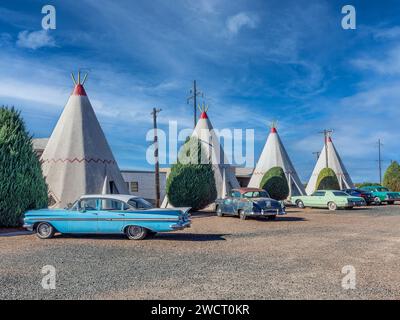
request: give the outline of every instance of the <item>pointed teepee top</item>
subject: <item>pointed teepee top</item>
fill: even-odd
[[[207,111],[208,111],[209,106],[207,106],[204,104],[202,105],[198,105],[198,107],[200,111],[201,115],[200,114],[200,119],[208,119]]]
[[[269,132],[273,133],[277,133],[277,121],[272,121],[270,127],[271,127],[271,131]]]
[[[76,81],[76,80],[73,73],[71,73],[71,76],[73,81],[75,85],[72,95],[84,96],[88,96],[87,95],[83,86],[87,78],[88,74],[88,73],[85,74],[82,83],[81,80],[81,72],[79,69],[78,74],[78,81]]]

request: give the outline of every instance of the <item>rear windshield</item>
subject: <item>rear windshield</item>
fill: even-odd
[[[255,191],[253,192],[247,192],[243,194],[243,197],[248,198],[268,198],[269,196],[267,192],[265,191]]]
[[[332,193],[336,196],[342,197],[347,196],[348,196],[350,195],[344,192],[343,192],[336,191]]]
[[[377,188],[377,191],[380,192],[388,192],[389,190],[389,189],[382,187]]]
[[[152,204],[145,200],[141,198],[133,198],[128,201],[128,204],[135,209],[139,209],[143,210],[147,209],[151,209],[153,208]]]

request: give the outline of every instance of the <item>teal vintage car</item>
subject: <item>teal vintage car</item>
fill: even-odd
[[[163,209],[153,208],[151,204],[142,198],[130,195],[113,195],[86,195],[78,199],[72,207],[64,209],[44,209],[28,211],[24,217],[24,228],[31,231],[35,231],[37,236],[42,239],[47,239],[53,237],[56,232],[64,234],[125,234],[130,240],[142,240],[149,234],[154,234],[158,232],[165,232],[184,229],[190,227],[191,223],[190,215],[188,212],[191,208],[183,208]]]
[[[390,191],[388,188],[380,186],[366,186],[361,188],[361,190],[363,190],[371,192],[373,196],[375,204],[379,205],[385,202],[385,203],[390,204],[394,204],[395,201],[400,201],[400,193]]]
[[[300,208],[310,207],[321,208],[327,208],[330,210],[336,210],[342,208],[350,209],[356,206],[363,206],[367,204],[364,199],[360,197],[355,197],[348,194],[342,191],[330,190],[319,190],[308,196],[297,196],[291,197],[291,202]]]
[[[238,216],[241,220],[245,220],[249,217],[264,217],[270,220],[275,220],[277,215],[285,215],[286,213],[284,205],[280,202],[271,198],[270,197],[267,191],[257,188],[240,188],[231,190],[230,195],[225,198],[217,199],[215,202],[217,216],[221,217],[225,215],[230,216]]]

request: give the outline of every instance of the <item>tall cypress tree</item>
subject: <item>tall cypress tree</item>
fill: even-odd
[[[20,220],[24,212],[31,209],[42,208],[47,206],[47,186],[43,177],[40,164],[33,150],[31,137],[26,130],[25,125],[21,117],[20,113],[13,108],[9,109],[10,108],[0,107],[0,226],[12,227],[20,225]]]

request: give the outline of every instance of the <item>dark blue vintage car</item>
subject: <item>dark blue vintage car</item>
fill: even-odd
[[[31,231],[35,231],[38,237],[42,239],[51,238],[56,232],[70,234],[125,234],[130,240],[140,240],[145,238],[148,234],[160,232],[165,232],[184,229],[190,227],[191,223],[190,216],[188,212],[190,208],[184,208],[162,209],[153,208],[151,204],[144,199],[130,195],[116,195],[90,195],[82,196],[71,208],[63,209],[45,209],[28,211],[24,217],[24,227]]]
[[[216,211],[218,216],[221,217],[225,215],[237,216],[244,220],[248,217],[266,217],[270,220],[274,220],[277,215],[286,215],[284,204],[271,198],[265,190],[256,188],[241,188],[239,189],[233,189],[228,197],[224,199],[216,199]]]

